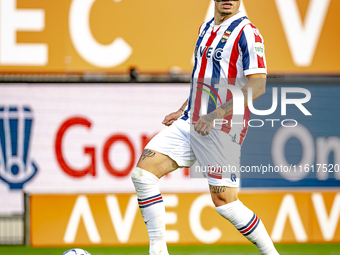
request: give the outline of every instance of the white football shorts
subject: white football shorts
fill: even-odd
[[[239,176],[240,162],[241,147],[238,143],[234,142],[232,137],[226,133],[216,128],[212,129],[209,135],[203,136],[196,132],[193,125],[186,121],[179,119],[170,126],[159,133],[148,143],[145,149],[153,150],[168,156],[176,162],[181,167],[191,167],[190,172],[190,176],[194,178],[206,177],[209,184],[215,186],[238,187],[240,182]],[[198,164],[192,165],[197,161]]]

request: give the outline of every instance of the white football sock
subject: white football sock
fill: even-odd
[[[165,236],[165,207],[158,187],[158,183],[159,179],[151,173],[140,168],[136,167],[131,174],[131,178],[134,184],[138,199],[139,207],[148,231],[150,244],[149,251],[149,255],[168,255]]]
[[[258,216],[245,206],[243,204],[239,199],[237,201],[217,207],[216,208],[217,212],[222,216],[231,222],[235,227],[242,234],[250,241],[256,245],[260,252],[264,255],[277,255],[279,254],[276,250],[271,239],[268,234],[261,220],[257,217]]]

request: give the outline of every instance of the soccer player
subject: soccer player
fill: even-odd
[[[241,89],[246,100],[248,88],[252,88],[252,97],[253,101],[265,93],[266,75],[266,65],[263,39],[258,30],[239,9],[240,5],[240,0],[227,1],[215,0],[215,9],[214,18],[202,24],[196,44],[195,51],[195,64],[193,70],[190,94],[188,100],[181,106],[179,110],[166,116],[162,123],[168,127],[153,138],[145,148],[136,167],[131,174],[138,198],[139,207],[148,231],[150,243],[149,254],[163,255],[168,253],[165,237],[165,208],[158,186],[158,182],[161,177],[181,167],[190,167],[197,160],[200,166],[211,168],[204,175],[208,181],[212,200],[218,213],[233,224],[246,238],[256,245],[261,254],[272,255],[278,254],[261,220],[238,199],[239,176],[231,173],[223,173],[215,170],[225,166],[234,166],[239,168],[241,147],[247,131],[247,123],[250,117],[250,112],[245,99],[243,118],[244,122],[237,120],[238,115],[233,114],[233,104],[236,100],[230,85]]]

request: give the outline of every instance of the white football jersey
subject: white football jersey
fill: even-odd
[[[239,13],[228,19],[220,25],[214,25],[214,19],[203,23],[199,30],[199,36],[196,43],[195,50],[195,63],[192,74],[192,81],[188,104],[187,108],[182,119],[195,122],[202,116],[207,114],[213,111],[232,98],[232,92],[222,85],[225,84],[232,85],[242,89],[248,81],[247,75],[262,73],[267,73],[263,39],[259,31],[241,11]],[[236,124],[236,119],[231,115],[225,118],[224,124],[219,128],[230,135],[241,145],[248,129],[248,122],[250,118],[250,111],[246,106],[243,117],[243,125],[232,125],[232,119]]]

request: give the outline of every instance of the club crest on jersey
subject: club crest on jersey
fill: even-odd
[[[228,40],[231,34],[231,31],[226,30],[222,37],[221,42],[224,43]]]

